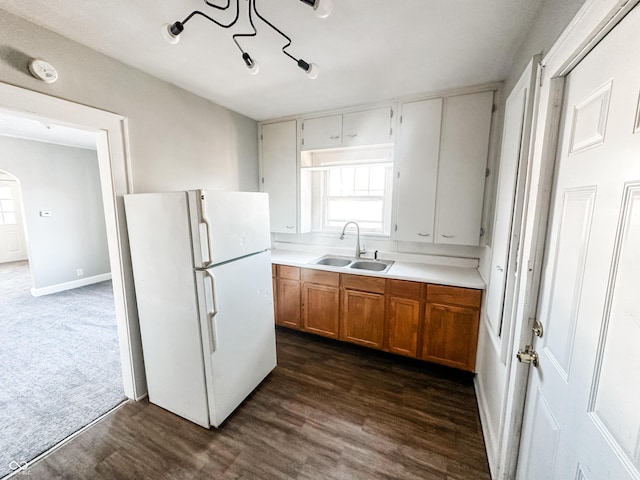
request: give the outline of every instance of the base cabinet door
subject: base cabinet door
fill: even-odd
[[[474,371],[477,343],[479,320],[479,309],[435,303],[428,303],[426,307],[423,340],[422,358],[459,369],[470,371]]]
[[[421,302],[418,300],[391,296],[389,299],[388,306],[389,311],[388,316],[389,320],[388,331],[388,347],[390,352],[413,357],[418,357],[418,344],[420,320],[420,308]]]
[[[282,279],[276,279],[277,288],[276,315],[276,324],[298,329],[301,328],[301,289],[300,282],[296,280]]]
[[[302,307],[303,329],[310,332],[333,338],[338,338],[339,330],[339,288],[331,286],[304,283],[302,289],[303,302]]]
[[[379,349],[383,349],[384,331],[384,322],[385,298],[383,294],[370,293],[351,290],[345,290],[343,295],[342,326],[341,339],[366,346]]]

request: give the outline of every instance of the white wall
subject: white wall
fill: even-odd
[[[135,192],[163,191],[201,187],[234,190],[258,191],[257,138],[257,123],[252,120],[185,91],[4,11],[0,9],[0,81],[123,115],[128,118],[133,180]],[[48,85],[32,77],[28,70],[28,60],[34,57],[44,58],[58,69],[60,77],[56,83]]]
[[[30,264],[34,287],[40,289],[109,273],[110,269],[97,155],[96,151],[0,136],[0,169],[13,174],[21,183],[23,198],[24,217],[28,235]],[[43,210],[51,211],[52,217],[43,217],[38,213]],[[77,268],[83,268],[82,276],[77,275]]]
[[[490,330],[484,309],[480,328],[476,368],[478,373],[476,377],[476,389],[491,471],[495,478],[498,469],[502,432],[503,416],[505,411],[508,376],[506,360],[500,358],[503,343],[509,338],[499,338]],[[547,53],[582,5],[585,0],[570,0],[562,1],[546,0],[543,5],[539,14],[519,49],[505,82],[504,97],[505,101],[534,55]],[[491,249],[490,245],[483,249],[480,259],[480,272],[485,279],[489,279],[491,260]],[[495,171],[494,179],[498,179],[498,171]],[[509,320],[506,316],[504,322]]]

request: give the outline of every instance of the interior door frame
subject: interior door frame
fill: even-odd
[[[104,210],[113,287],[124,391],[128,398],[138,400],[147,394],[146,380],[144,369],[129,247],[124,212],[123,195],[133,191],[128,135],[127,119],[123,116],[0,82],[0,107],[17,115],[48,120],[53,123],[95,132],[100,180]]]
[[[525,208],[523,213],[522,234],[522,250],[519,263],[518,286],[514,301],[515,323],[513,355],[521,348],[532,343],[532,327],[536,317],[541,275],[545,250],[551,198],[564,93],[564,83],[567,75],[622,19],[640,0],[587,0],[578,12],[571,23],[544,57],[538,68],[538,88],[536,94],[531,155],[527,174]],[[514,478],[518,465],[518,458],[530,367],[526,364],[511,362],[509,374],[505,421],[502,433],[500,459],[497,479],[504,480]]]

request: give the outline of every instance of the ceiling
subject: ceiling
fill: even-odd
[[[198,16],[188,22],[178,45],[169,45],[160,36],[161,25],[183,19],[196,8],[225,23],[235,15],[235,0],[230,10],[222,12],[207,6],[203,0],[0,0],[0,7],[130,65],[256,120],[261,120],[345,107],[459,87],[503,80],[508,72],[513,58],[544,0],[333,0],[333,11],[327,19],[317,18],[311,8],[297,0],[255,0],[260,13],[292,38],[290,53],[320,66],[320,76],[310,81],[291,59],[282,54],[283,39],[259,19],[253,17],[258,33],[257,37],[241,39],[242,45],[260,65],[259,75],[250,76],[230,35],[249,31],[246,14],[250,0],[240,0],[240,20],[233,29],[223,29]],[[209,0],[218,5],[226,4],[225,0]]]
[[[40,118],[24,115],[19,115],[14,112],[0,110],[0,136],[5,136],[56,144],[87,149],[96,150],[96,133],[93,132],[65,126],[46,121]]]

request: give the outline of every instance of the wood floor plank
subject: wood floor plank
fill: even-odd
[[[219,429],[206,430],[145,401],[128,403],[28,469],[32,478],[88,480],[203,480],[207,479],[312,480],[396,479],[411,480],[483,480],[490,479],[471,375],[449,369],[283,329],[277,329],[278,367]]]

